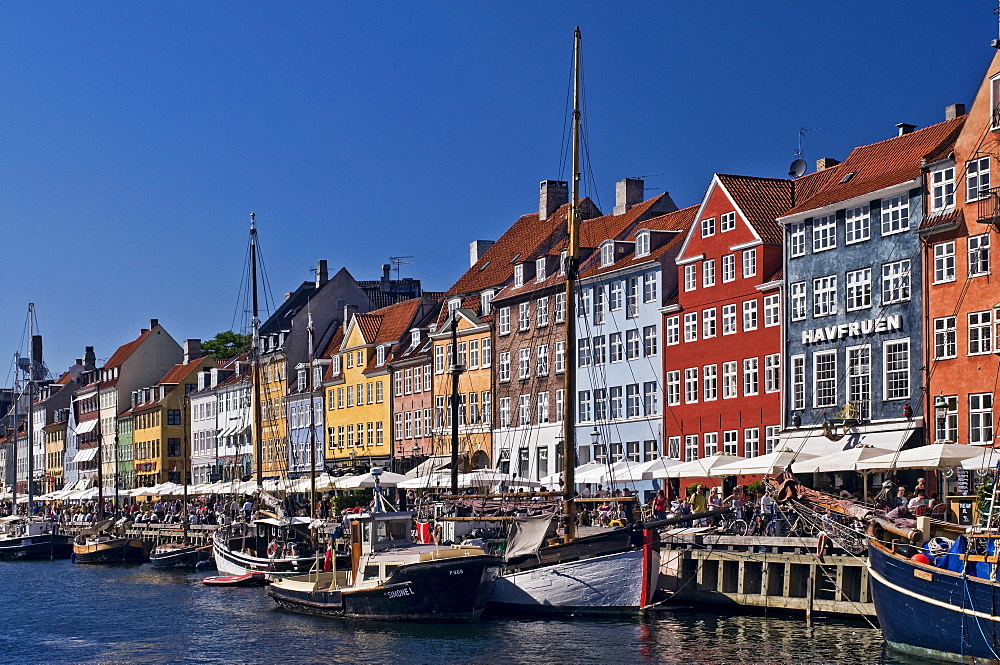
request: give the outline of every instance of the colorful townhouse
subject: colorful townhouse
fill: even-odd
[[[992,277],[993,267],[998,265],[998,243],[992,238],[1000,229],[1000,192],[991,173],[997,168],[1000,145],[1000,52],[995,52],[952,149],[940,151],[923,165],[924,197],[927,213],[918,231],[924,244],[926,339],[924,358],[913,360],[927,366],[927,395],[920,413],[933,422],[928,439],[983,446],[995,446],[997,433],[994,403],[1000,365],[999,355],[1000,295]],[[956,104],[946,112],[958,116],[965,110]]]
[[[197,389],[189,395],[190,412],[191,470],[193,483],[215,482],[242,478],[252,473],[252,453],[249,436],[251,426],[249,364],[245,353],[222,363],[221,367],[207,367],[198,373]]]
[[[679,288],[676,298],[663,307],[664,421],[667,457],[687,461],[721,453],[751,457],[771,451],[777,443],[781,421],[781,306],[782,235],[775,219],[793,206],[794,186],[789,180],[718,174],[713,177],[675,262]]]
[[[616,362],[624,362],[625,330],[612,334],[604,325],[614,325],[615,318],[609,318],[608,284],[581,284],[578,291],[578,358],[566,358],[564,250],[568,239],[565,230],[535,251],[515,260],[513,280],[492,298],[496,314],[494,391],[498,410],[493,436],[494,458],[522,478],[537,481],[561,470],[562,462],[563,415],[569,398],[578,405],[578,421],[588,433],[585,439],[577,438],[579,459],[590,459],[592,440],[588,432],[594,428],[591,391],[580,390],[576,396],[564,395],[565,364],[576,361],[579,378],[590,372],[588,385],[598,382],[590,350],[592,341],[598,340],[600,352],[608,352],[599,365],[606,364],[617,350],[622,354]],[[677,210],[666,192],[643,202],[644,187],[641,180],[624,180],[616,185],[616,209],[611,215],[592,216],[580,222],[581,268],[586,272],[599,248],[608,247],[611,255],[622,259],[627,247],[626,237],[643,221]],[[623,443],[610,431],[593,453],[604,455],[612,443]],[[608,340],[621,343],[612,349],[599,342],[603,332]],[[594,329],[594,314],[599,311],[600,329]],[[631,382],[615,387],[623,391]],[[647,434],[644,440],[656,440]]]
[[[924,219],[921,164],[949,153],[965,118],[959,117],[919,130],[903,123],[893,138],[854,149],[845,160],[812,176],[821,182],[810,195],[778,217],[784,233],[785,261],[785,378],[784,445],[794,451],[823,454],[861,445],[896,451],[915,437],[914,443],[923,442],[925,386],[921,348],[925,345],[924,286],[921,240],[917,232]]]
[[[428,334],[441,306],[439,302],[430,310],[427,321],[411,328],[408,334],[391,350],[389,364],[393,379],[392,399],[394,452],[394,470],[399,473],[410,471],[433,453],[432,414],[434,408],[432,358],[433,342]]]
[[[579,464],[595,461],[613,464],[625,459],[638,463],[656,459],[665,453],[663,433],[663,362],[662,308],[677,297],[677,270],[674,262],[697,211],[696,205],[672,213],[639,221],[623,239],[605,239],[582,267],[579,284],[581,306],[578,310],[577,451]]]

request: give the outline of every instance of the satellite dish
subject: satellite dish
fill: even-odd
[[[792,177],[799,177],[806,173],[807,167],[807,163],[803,159],[799,158],[794,160],[790,165],[788,175]]]

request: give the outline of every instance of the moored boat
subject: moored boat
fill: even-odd
[[[238,523],[221,527],[213,533],[213,552],[217,569],[222,573],[237,575],[258,572],[270,574],[308,572],[315,561],[315,551],[310,542],[308,527],[311,521],[307,518],[264,518],[250,524]]]
[[[187,569],[194,570],[198,563],[212,558],[212,551],[210,546],[201,546],[185,545],[181,543],[164,543],[154,548],[149,556],[150,563],[156,568],[173,569]]]
[[[234,587],[264,586],[267,582],[265,573],[248,573],[241,575],[215,576],[206,577],[202,579],[202,583],[209,586]]]
[[[142,539],[122,536],[118,534],[110,519],[97,524],[94,528],[81,533],[73,540],[72,549],[72,559],[75,563],[86,564],[124,564],[145,562],[149,558]]]
[[[56,523],[49,521],[16,517],[0,518],[0,560],[48,560],[69,558],[73,552],[69,535],[60,533]]]

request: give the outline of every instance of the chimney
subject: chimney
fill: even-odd
[[[627,178],[616,183],[616,203],[612,213],[615,215],[621,215],[634,205],[642,202],[644,198],[644,181],[640,179]]]
[[[474,266],[481,257],[492,247],[495,241],[483,240],[478,240],[470,243],[470,267]]]
[[[964,104],[952,104],[945,107],[945,120],[947,121],[952,120],[966,113],[966,109]]]
[[[898,129],[898,137],[912,132],[916,129],[916,125],[905,123],[899,123],[895,125]]]
[[[187,364],[194,360],[199,358],[202,356],[200,339],[185,339],[183,345],[184,354],[182,363]]]
[[[816,161],[816,170],[819,171],[835,166],[840,163],[839,160],[832,158],[821,158]]]
[[[347,304],[344,308],[344,323],[345,325],[350,322],[351,318],[358,312],[358,306],[353,304]]]
[[[317,289],[321,287],[328,282],[328,267],[327,260],[319,260],[316,273],[316,279],[315,284]]]
[[[569,201],[569,196],[568,183],[565,181],[559,181],[548,180],[540,182],[539,214],[540,220],[545,220],[561,206]]]
[[[86,369],[92,369],[96,368],[96,357],[93,346],[85,346],[84,367]]]

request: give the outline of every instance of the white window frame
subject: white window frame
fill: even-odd
[[[943,317],[935,318],[933,322],[934,346],[934,360],[943,360],[957,357],[957,316],[947,316]]]
[[[988,233],[969,236],[967,242],[968,277],[974,277],[990,275],[990,234]]]
[[[687,264],[683,266],[684,278],[684,288],[685,292],[688,292],[696,290],[698,277],[697,272],[697,264]]]
[[[735,229],[736,225],[736,218],[734,210],[720,215],[720,232],[727,232]]]
[[[684,400],[685,404],[693,404],[699,402],[699,367],[684,368]]]
[[[548,325],[549,321],[549,299],[546,295],[536,300],[536,327],[544,327]]]
[[[806,254],[806,227],[804,222],[792,223],[788,225],[788,237],[789,257],[792,258],[803,256]]]
[[[937,212],[947,210],[954,207],[955,199],[954,191],[955,185],[955,166],[948,166],[946,167],[932,170],[930,176],[930,208],[931,212]]]
[[[813,254],[837,248],[837,225],[835,213],[830,214],[814,218],[812,227],[813,245]]]
[[[730,335],[738,333],[737,312],[737,305],[734,303],[722,305],[722,335]]]
[[[780,294],[771,294],[765,295],[763,299],[764,319],[764,327],[771,327],[780,325],[781,321],[780,316]]]
[[[847,272],[845,276],[845,287],[846,311],[854,311],[864,309],[869,309],[871,306],[871,268],[869,267]]]
[[[969,417],[969,445],[990,445],[994,442],[993,427],[993,393],[970,393],[968,397]]]
[[[726,254],[721,257],[722,265],[722,274],[721,276],[723,284],[734,281],[736,277],[735,262],[735,254]]]
[[[743,301],[742,306],[742,315],[743,331],[746,332],[756,330],[758,326],[758,303],[756,299]]]
[[[635,255],[636,258],[640,258],[649,255],[650,251],[650,231],[646,230],[641,230],[636,234]]]
[[[702,239],[715,235],[715,218],[713,217],[702,219],[700,225]]]
[[[666,379],[665,383],[666,389],[666,398],[668,406],[676,406],[681,404],[681,387],[680,370],[671,370],[666,372]]]
[[[714,308],[707,308],[702,311],[702,338],[705,339],[711,338],[716,336],[717,330],[716,316],[717,310]]]
[[[511,331],[510,306],[507,307],[501,307],[498,311],[498,333],[501,335],[508,335]]]
[[[955,282],[956,276],[955,240],[933,244],[933,263],[934,267],[933,278],[933,284]]]
[[[992,353],[994,347],[993,342],[993,312],[989,310],[977,312],[971,312],[967,314],[967,355],[972,356]]]
[[[685,343],[694,342],[698,340],[698,312],[689,312],[684,314],[684,339]]]
[[[736,361],[727,361],[722,364],[722,395],[723,399],[733,399],[738,397],[738,367]]]
[[[845,244],[849,245],[869,240],[871,236],[871,230],[870,207],[868,203],[861,205],[845,209]]]
[[[680,344],[680,315],[673,315],[666,318],[665,329],[666,345],[670,346]]]
[[[813,279],[813,318],[818,318],[837,314],[837,275],[829,275]]]
[[[714,286],[716,277],[715,270],[715,259],[705,259],[702,263],[702,288],[708,288]]]
[[[990,156],[983,156],[966,162],[966,201],[969,202],[977,201],[989,195],[990,183]]]
[[[813,408],[824,408],[836,406],[838,393],[837,381],[838,377],[837,371],[838,359],[836,350],[813,352]],[[820,365],[823,361],[829,365],[821,378],[820,371]],[[832,363],[828,362],[832,359]]]
[[[791,283],[789,287],[789,307],[790,317],[792,321],[806,320],[807,316],[807,286],[805,281]]]
[[[790,395],[791,409],[797,411],[806,409],[806,390],[805,355],[795,355],[790,358],[791,366],[791,382],[792,386]]]
[[[780,354],[769,354],[764,357],[764,393],[774,393],[780,391],[780,379],[781,375]]]
[[[759,394],[759,358],[754,357],[743,359],[743,396],[753,396]]]
[[[703,366],[703,400],[707,402],[716,400],[718,396],[718,365],[713,364]]]
[[[747,278],[756,276],[757,272],[757,248],[750,248],[742,251],[742,277]]]
[[[911,299],[911,284],[910,259],[903,259],[882,265],[882,284],[881,301],[883,305],[907,302]]]

